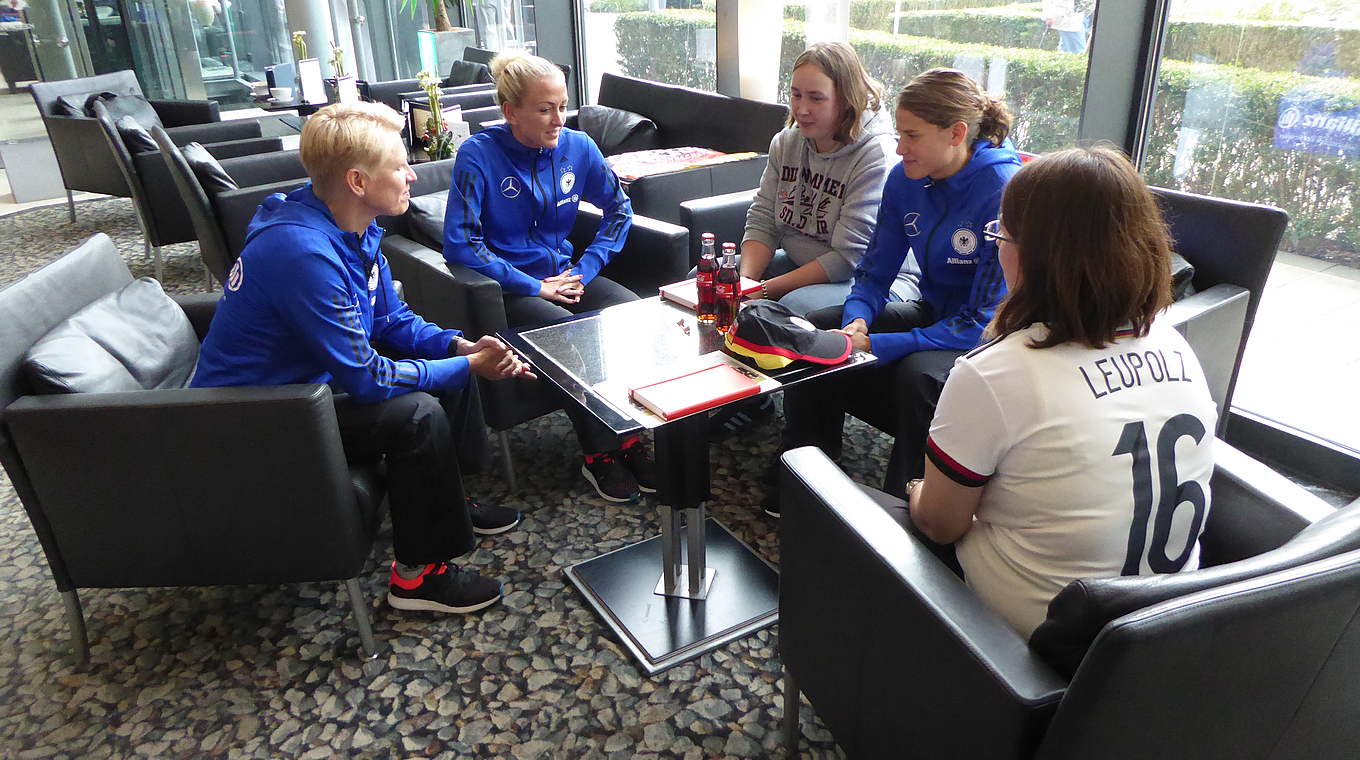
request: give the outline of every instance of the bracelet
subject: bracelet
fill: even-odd
[[[760,286],[760,295],[761,299],[768,299],[768,292],[766,284],[767,280],[762,280],[759,282]]]
[[[913,491],[921,484],[922,484],[924,479],[920,478],[916,478],[908,481],[905,491],[907,501],[910,502]]]

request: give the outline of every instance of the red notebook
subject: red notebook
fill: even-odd
[[[674,302],[691,310],[697,309],[697,290],[696,279],[691,279],[661,286],[659,290],[661,297]],[[760,290],[761,286],[760,282],[743,276],[740,283],[742,297],[744,298]]]
[[[730,401],[753,395],[760,391],[760,381],[725,363],[720,362],[673,378],[629,389],[630,398],[665,419],[669,420],[714,407]]]

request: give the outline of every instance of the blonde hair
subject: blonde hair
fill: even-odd
[[[391,144],[386,135],[400,133],[405,121],[395,110],[381,103],[355,102],[334,104],[324,107],[308,118],[301,133],[300,150],[301,160],[314,186],[324,193],[342,185],[346,170],[357,168],[368,171],[385,158]]]
[[[859,139],[864,129],[864,114],[865,110],[876,111],[882,107],[883,93],[882,86],[869,75],[853,48],[842,42],[821,42],[813,45],[802,52],[795,60],[792,71],[809,64],[815,66],[833,82],[834,96],[845,106],[838,119],[834,139],[841,144],[849,144]],[[797,123],[791,108],[787,124],[792,127]]]
[[[898,95],[896,108],[908,111],[926,122],[945,129],[962,120],[968,127],[968,144],[981,137],[998,147],[1010,133],[1011,117],[1003,102],[987,94],[976,82],[961,71],[945,68],[933,68],[914,77]]]
[[[556,76],[565,82],[564,72],[557,65],[541,57],[519,50],[499,54],[490,63],[491,72],[496,84],[497,105],[502,105],[506,103],[519,104],[532,83],[544,77]]]

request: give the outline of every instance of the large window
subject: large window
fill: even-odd
[[[1332,0],[1269,3],[1262,0],[1173,0],[1157,85],[1156,104],[1146,152],[1145,174],[1152,184],[1216,196],[1272,204],[1289,211],[1290,224],[1263,297],[1234,396],[1234,406],[1360,450],[1360,409],[1353,392],[1360,379],[1360,342],[1353,336],[1360,319],[1360,217],[1356,197],[1360,180],[1360,5]]]
[[[716,32],[714,0],[583,0],[584,10],[583,46],[587,102],[596,102],[601,74],[606,72],[632,76],[707,90],[716,90]]]
[[[872,75],[882,82],[890,97],[917,73],[942,65],[967,72],[994,95],[1005,99],[1015,117],[1013,136],[1021,150],[1040,152],[1073,144],[1076,140],[1087,66],[1086,56],[1095,0],[1048,0],[1044,2],[1014,3],[1009,0],[849,0],[848,38]],[[786,101],[792,62],[811,40],[829,38],[824,29],[827,0],[786,3],[780,94]]]

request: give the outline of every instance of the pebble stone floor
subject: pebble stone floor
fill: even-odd
[[[465,561],[505,581],[503,603],[469,617],[395,612],[383,603],[392,536],[385,526],[362,579],[383,653],[364,662],[341,584],[81,591],[93,655],[84,668],[72,665],[62,605],[37,539],[7,477],[0,488],[0,758],[224,757],[229,758],[331,757],[686,758],[782,756],[778,728],[783,716],[776,626],[649,679],[565,581],[564,566],[659,533],[655,515],[643,507],[611,505],[595,496],[578,474],[574,440],[565,416],[559,412],[513,430],[512,449],[522,484],[513,494],[505,487],[497,461],[490,472],[468,478],[470,493],[523,510],[527,519],[512,533],[482,540]],[[64,205],[20,212],[0,219],[0,283],[9,283],[100,231],[114,237],[136,276],[150,274],[129,200],[107,199],[79,203],[77,222],[70,223]],[[714,444],[711,513],[770,561],[778,562],[776,524],[756,507],[762,493],[756,475],[772,451],[778,423],[769,421],[744,438]],[[868,427],[848,422],[846,461],[855,480],[875,484],[884,465],[889,441]],[[195,242],[166,247],[166,290],[183,294],[204,288]],[[806,701],[801,711],[803,757],[825,758],[843,756]]]

